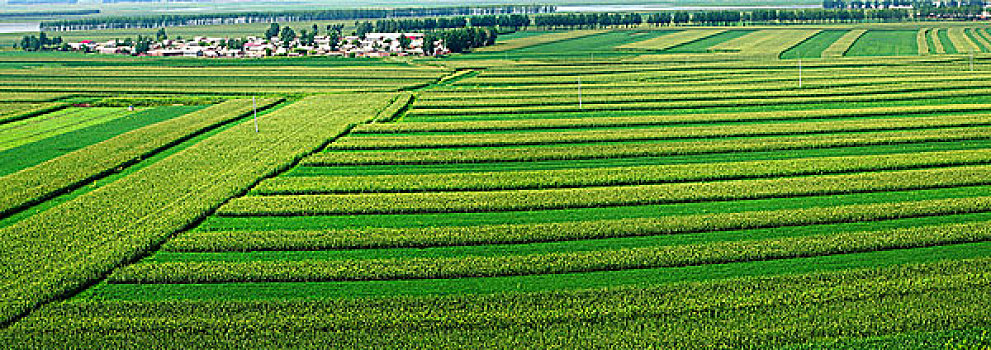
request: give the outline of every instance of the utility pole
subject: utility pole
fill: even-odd
[[[256,97],[253,96],[252,100],[253,104],[253,105],[254,124],[256,133],[258,133],[259,132],[257,116],[257,108]]]
[[[578,80],[578,92],[579,108],[582,109],[583,109],[582,104],[582,96],[581,83],[581,79],[579,75]]]

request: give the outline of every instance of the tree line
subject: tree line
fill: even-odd
[[[729,10],[688,12],[684,11],[663,12],[650,14],[630,13],[579,13],[537,16],[533,18],[533,26],[554,29],[598,28],[602,27],[635,26],[644,23],[661,26],[668,25],[699,25],[720,26],[750,24],[787,23],[857,22],[866,20],[883,21],[902,21],[911,18],[911,13],[904,9],[872,9],[868,10],[858,9],[757,9],[748,11],[733,11]]]
[[[39,51],[57,48],[62,48],[62,46],[67,45],[60,36],[51,38],[50,39],[46,33],[42,32],[37,36],[31,35],[23,37],[19,42],[14,44],[14,47],[26,51]]]
[[[361,36],[370,32],[390,33],[419,31],[430,31],[438,29],[446,29],[472,27],[499,27],[505,29],[517,30],[529,26],[532,19],[526,15],[501,15],[497,16],[457,17],[414,19],[391,19],[379,20],[374,22],[366,21],[356,23],[356,35]]]
[[[182,14],[147,16],[111,16],[77,19],[69,19],[41,22],[41,30],[50,31],[138,28],[152,28],[197,25],[208,25],[254,23],[329,20],[382,19],[401,17],[479,16],[488,15],[511,14],[546,13],[557,11],[555,6],[539,5],[509,5],[505,6],[446,7],[426,8],[376,9],[299,10],[295,11],[245,12],[221,14]]]
[[[919,18],[958,19],[973,19],[980,18],[983,14],[987,5],[991,4],[991,1],[979,0],[962,0],[942,1],[937,4],[932,1],[906,0],[824,0],[823,7],[827,9],[900,9],[909,12],[912,17]]]
[[[489,27],[484,28],[480,27],[469,27],[464,28],[436,31],[425,34],[423,42],[423,50],[426,55],[435,55],[437,47],[433,44],[438,40],[441,40],[447,49],[454,53],[462,53],[467,52],[474,48],[487,46],[495,44],[498,34],[495,28]]]
[[[918,0],[823,0],[823,8],[881,8],[904,7],[920,8],[937,7],[983,7],[988,4],[988,1],[982,0],[956,0],[940,1],[938,5],[930,0],[926,1]]]

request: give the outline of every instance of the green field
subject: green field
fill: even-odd
[[[875,31],[869,31],[858,39],[847,53],[847,56],[887,56],[916,55],[918,52],[918,48],[915,31],[885,31],[877,30]]]
[[[987,29],[976,23],[926,22],[806,26],[592,28],[574,32],[541,28],[502,36],[500,45],[442,58],[204,60],[0,51],[0,296],[0,344],[9,349],[86,348],[585,348],[818,349],[987,348],[991,342],[991,126],[991,64]],[[974,56],[957,54],[953,42],[981,48]]]
[[[818,58],[822,56],[822,52],[831,45],[848,32],[839,30],[827,30],[820,33],[798,45],[782,53],[780,57],[783,59],[806,58]]]

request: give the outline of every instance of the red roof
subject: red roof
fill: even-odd
[[[84,40],[80,42],[84,44],[90,44],[95,42],[91,40]]]

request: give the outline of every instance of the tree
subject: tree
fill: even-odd
[[[339,42],[341,38],[340,37],[339,33],[335,31],[331,31],[329,35],[330,42],[329,43],[331,50],[337,50],[338,48]]]
[[[156,41],[163,41],[168,39],[168,36],[164,28],[160,28],[156,34]]]
[[[313,36],[318,35],[319,30],[319,26],[317,24],[313,24],[312,27]]]
[[[271,38],[279,36],[280,30],[280,25],[276,23],[272,23],[265,33],[265,39],[271,39]]]
[[[373,27],[371,23],[372,22],[359,22],[357,23],[356,24],[356,35],[362,38],[364,38],[367,33],[371,33],[373,31]]]
[[[422,47],[425,55],[432,56],[435,51],[435,43],[436,39],[433,34],[426,34],[424,37]]]
[[[151,38],[145,38],[139,35],[135,43],[134,48],[134,54],[138,55],[146,53],[150,50]]]
[[[411,44],[411,39],[410,39],[405,35],[401,34],[398,40],[400,48],[404,50],[408,49],[410,44]]]
[[[295,40],[297,36],[295,31],[291,28],[287,26],[287,27],[283,28],[279,37],[282,43],[283,47],[287,48],[291,46],[293,40]]]

